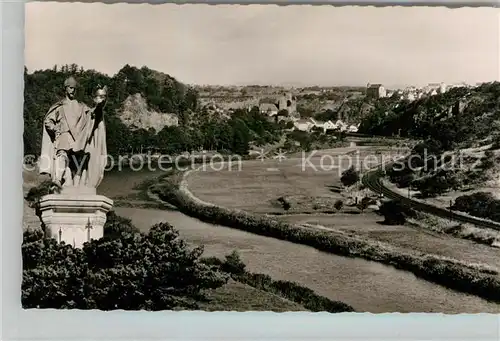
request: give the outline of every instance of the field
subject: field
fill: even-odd
[[[499,312],[499,306],[477,297],[460,293],[418,278],[412,274],[378,263],[356,258],[348,258],[321,251],[311,247],[222,226],[212,226],[176,211],[156,210],[138,208],[116,207],[115,210],[118,215],[130,218],[134,224],[143,231],[148,231],[152,224],[168,220],[179,232],[180,237],[192,246],[204,245],[204,256],[221,258],[237,249],[249,271],[269,275],[275,280],[291,281],[312,289],[319,295],[324,296],[332,300],[345,302],[360,312],[382,313],[387,312],[438,312],[449,313],[466,312],[470,313],[485,312]]]
[[[413,252],[435,254],[472,263],[483,263],[500,270],[500,250],[451,236],[432,232],[411,226],[386,226],[380,223],[384,219],[369,210],[362,213],[356,208],[346,206],[338,213],[332,207],[335,200],[344,199],[341,193],[337,193],[331,189],[339,185],[341,172],[350,166],[348,158],[340,157],[350,150],[345,148],[318,152],[311,162],[317,169],[309,166],[302,170],[302,159],[290,158],[281,162],[274,160],[244,162],[241,171],[222,170],[222,171],[207,170],[192,172],[187,179],[190,191],[202,200],[229,208],[245,210],[256,213],[281,213],[280,218],[294,223],[318,225],[343,231],[351,234],[358,235],[407,249]],[[285,211],[274,202],[280,197],[294,198],[299,207],[284,215]],[[335,169],[320,168],[322,155],[333,155],[335,160],[341,159]],[[361,165],[368,155],[378,155],[369,147],[359,148]],[[315,210],[310,203],[319,203],[330,205],[330,211],[335,213],[326,214],[319,209]],[[323,157],[324,166],[327,158]]]
[[[340,194],[335,192],[334,188],[340,185],[340,177],[342,172],[353,165],[360,169],[365,169],[375,166],[383,158],[388,160],[390,152],[395,155],[396,151],[386,150],[383,157],[372,147],[360,147],[356,148],[341,148],[307,153],[303,156],[299,154],[291,155],[283,160],[245,161],[239,170],[235,164],[231,169],[227,164],[219,166],[220,170],[208,166],[191,174],[188,179],[189,187],[197,197],[202,200],[229,208],[245,210],[258,213],[270,213],[285,212],[275,202],[279,197],[286,196],[299,203],[300,207],[291,207],[297,211],[310,211],[316,200],[319,207],[343,198]],[[345,155],[359,149],[359,154]]]
[[[151,181],[164,172],[124,172],[107,174],[98,192],[114,199],[117,214],[130,217],[136,225],[145,231],[156,222],[168,220],[180,231],[181,237],[193,245],[205,244],[205,256],[222,256],[235,249],[239,250],[250,271],[268,274],[274,279],[289,280],[311,288],[318,294],[350,304],[360,311],[381,312],[393,311],[406,312],[416,311],[455,312],[498,311],[498,307],[469,296],[465,296],[402,273],[396,273],[381,264],[354,259],[344,259],[303,246],[222,227],[214,228],[192,219],[188,220],[178,212],[125,207],[119,203],[128,202],[136,207],[141,207],[140,203],[148,201],[139,185],[145,181]],[[470,262],[485,263],[498,268],[499,254],[471,242],[431,235],[408,226],[389,227],[379,224],[382,218],[369,211],[361,214],[356,208],[346,207],[334,214],[323,214],[307,205],[309,198],[342,198],[341,194],[332,191],[332,187],[339,185],[340,172],[336,169],[313,169],[308,164],[303,171],[300,159],[290,157],[286,160],[247,161],[243,163],[241,171],[208,170],[191,173],[188,180],[190,190],[204,200],[228,207],[263,213],[285,213],[281,207],[276,206],[273,202],[278,196],[291,195],[302,198],[303,202],[297,211],[312,211],[308,214],[281,215],[281,218],[298,223],[320,224],[328,228],[333,228],[387,242],[399,247],[410,248],[416,252],[434,253]],[[258,310],[287,311],[304,310],[301,306],[277,296],[236,282],[232,282],[225,286],[208,294],[213,299],[203,306],[203,310]],[[310,160],[313,165],[320,166],[322,155],[340,155],[353,149],[339,149],[319,152]],[[360,159],[371,152],[367,148],[361,148]],[[341,169],[347,168],[349,164],[346,157]],[[32,180],[28,174],[24,180]],[[281,175],[277,176],[276,167]]]

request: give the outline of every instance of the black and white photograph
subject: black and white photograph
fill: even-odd
[[[500,135],[499,16],[496,8],[480,8],[271,5],[129,4],[30,2],[25,4],[23,174],[23,216],[21,305],[25,309],[160,311],[191,311],[371,313],[500,313]]]

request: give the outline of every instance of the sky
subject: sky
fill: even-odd
[[[257,84],[307,86],[312,85],[329,86],[348,85],[355,86],[378,83],[394,87],[442,82],[449,84],[461,82],[471,83],[500,80],[499,22],[498,8],[387,7],[361,7],[246,5],[182,5],[51,3],[31,2],[26,4],[25,21],[25,64],[30,71],[71,63],[112,75],[126,64],[139,67],[145,66],[169,74],[185,84]]]

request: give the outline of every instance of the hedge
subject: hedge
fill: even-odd
[[[289,241],[310,246],[322,251],[349,257],[358,257],[390,265],[396,268],[412,272],[419,277],[455,290],[475,295],[496,302],[500,302],[500,279],[497,271],[467,264],[459,261],[428,254],[413,254],[380,243],[362,239],[358,237],[345,235],[321,230],[308,229],[264,216],[251,214],[244,211],[237,211],[213,205],[207,205],[195,200],[186,189],[182,177],[177,176],[172,178],[163,179],[160,183],[151,187],[150,191],[155,194],[162,200],[166,201],[175,206],[183,213],[208,223],[230,227],[261,235]]]

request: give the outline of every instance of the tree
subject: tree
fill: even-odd
[[[338,211],[340,211],[343,207],[344,204],[342,200],[337,200],[334,204],[334,208]]]
[[[363,199],[359,202],[358,207],[361,211],[362,212],[370,205],[375,203],[374,200],[373,200],[368,197],[363,197]]]
[[[448,190],[453,186],[453,181],[449,181],[449,180],[445,175],[441,174],[436,174],[436,175],[413,181],[411,186],[420,191],[423,198],[430,197],[434,197],[444,193]]]
[[[139,233],[139,230],[132,223],[130,219],[119,216],[113,211],[109,211],[106,218],[106,222],[104,226],[104,238],[116,239],[120,238],[123,234],[130,234]]]
[[[351,167],[343,172],[340,181],[341,179],[342,184],[347,187],[351,186],[357,183],[360,179],[359,172],[355,170],[354,166],[351,166]]]
[[[415,214],[413,210],[402,205],[402,203],[398,201],[390,200],[392,201],[387,201],[382,204],[379,209],[379,213],[385,217],[384,223],[390,225],[403,225],[406,221],[407,217],[413,217]]]
[[[250,141],[249,134],[249,130],[244,121],[240,119],[234,119],[232,122],[233,133],[232,152],[238,155],[248,155],[250,147],[249,142]]]
[[[248,152],[250,142],[271,143],[278,141],[281,128],[276,124],[267,120],[255,106],[250,111],[243,109],[235,110],[232,118],[228,120],[199,107],[199,95],[196,89],[185,85],[169,75],[144,67],[139,69],[126,64],[115,76],[110,77],[93,70],[84,70],[80,67],[77,71],[81,90],[77,92],[77,99],[91,105],[93,98],[93,92],[98,84],[109,86],[109,98],[106,107],[106,117],[108,154],[115,156],[132,150],[136,152],[149,147],[156,147],[172,153],[194,148],[225,150],[244,155]],[[43,118],[49,107],[61,99],[64,94],[62,87],[64,80],[77,65],[65,65],[61,67],[36,71],[30,74],[25,67],[24,74],[25,85],[24,92],[24,133],[23,138],[25,155],[38,155],[40,151]],[[119,118],[124,102],[128,97],[138,93],[146,99],[148,108],[160,112],[178,115],[181,132],[169,128],[159,134],[153,131],[130,128]]]

